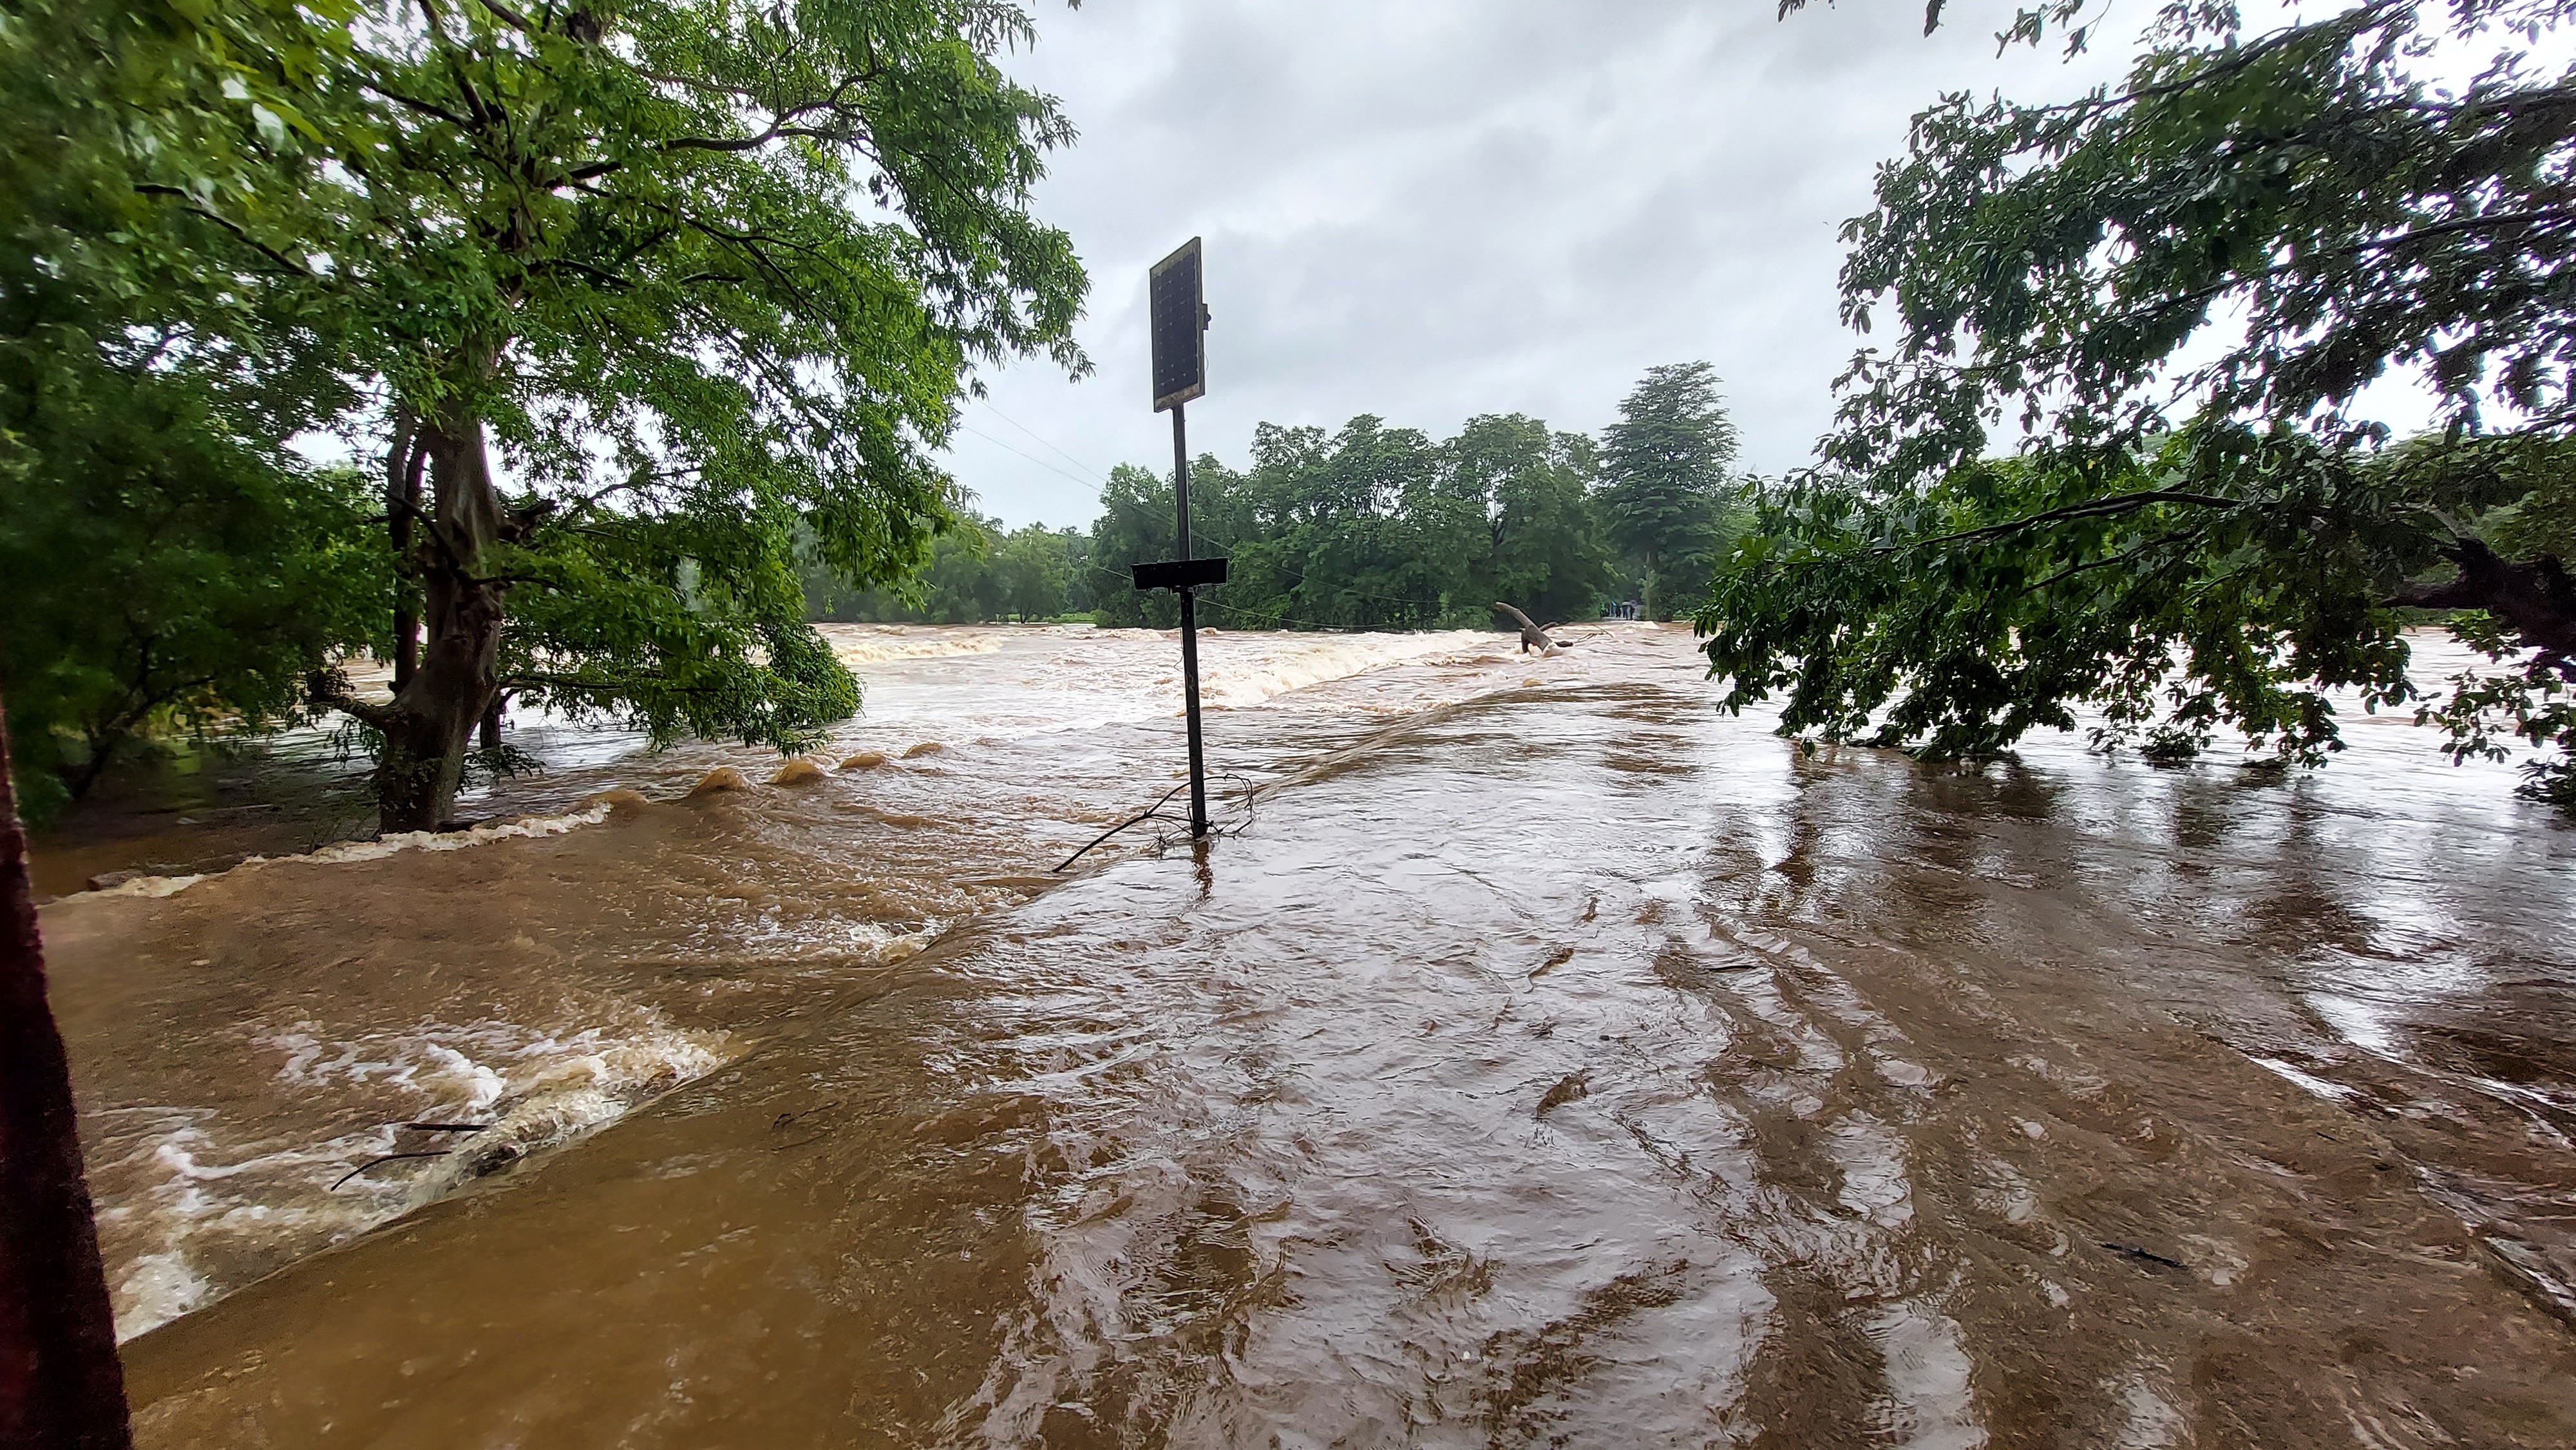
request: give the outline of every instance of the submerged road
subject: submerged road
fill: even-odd
[[[2576,1442],[2576,1338],[2563,1297],[2575,1200],[2568,834],[2375,743],[2315,782],[2103,763],[2069,752],[1963,775],[1860,749],[1808,755],[1726,717],[1642,635],[1549,682],[1372,717],[1218,716],[1212,750],[1257,758],[1270,785],[1241,837],[1111,863],[864,971],[758,977],[725,1065],[520,1171],[481,1180],[132,1341],[129,1367],[145,1444],[301,1446],[1279,1445],[2560,1446]],[[677,869],[667,839],[779,837],[748,795],[480,851],[540,878]],[[832,821],[809,804],[798,861],[832,857]]]

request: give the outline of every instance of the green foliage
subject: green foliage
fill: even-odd
[[[1178,604],[1168,592],[1136,592],[1127,571],[1133,564],[1180,557],[1174,494],[1169,479],[1142,467],[1123,464],[1113,468],[1101,491],[1101,513],[1091,528],[1087,571],[1095,597],[1094,621],[1105,627],[1178,627]],[[1254,536],[1240,476],[1207,454],[1190,466],[1194,537],[1198,554],[1235,553],[1240,539]],[[1231,584],[1203,595],[1201,623],[1237,625],[1225,609],[1237,586]]]
[[[39,809],[85,791],[137,735],[261,729],[304,719],[303,680],[339,651],[364,646],[381,632],[374,604],[390,581],[389,561],[361,527],[378,500],[355,474],[304,467],[277,446],[228,433],[202,390],[167,372],[110,368],[56,355],[31,376],[25,351],[0,349],[0,577],[9,580],[7,622],[0,629],[0,679],[19,752],[24,800]]]
[[[2458,608],[2461,637],[2514,664],[2506,677],[2466,674],[2418,717],[2450,729],[2454,755],[2491,753],[2500,738],[2576,746],[2576,716],[2561,699],[2576,662],[2576,591],[2558,560],[2570,538],[2567,264],[2576,233],[2563,182],[2576,160],[2576,73],[2537,78],[2514,43],[2456,94],[2418,75],[2426,55],[2500,35],[2526,43],[2566,18],[2564,0],[2374,1],[2249,41],[2228,3],[2167,4],[2126,86],[2053,107],[1950,96],[1916,118],[1908,155],[1881,168],[1877,209],[1846,227],[1844,316],[1860,330],[1892,317],[1894,342],[1854,361],[1824,473],[1764,492],[1755,531],[1729,555],[1699,624],[1736,708],[1785,689],[1784,727],[1967,756],[1996,752],[2035,725],[2067,726],[2076,700],[2102,708],[2105,743],[2138,737],[2156,755],[2190,754],[2231,725],[2290,759],[2313,762],[2339,746],[2325,690],[2353,686],[2372,707],[2414,700],[2398,608]],[[2429,377],[2446,413],[2444,432],[2395,447],[2355,408],[2362,387],[2400,365]],[[2025,13],[2008,39],[2076,23],[2082,7],[2052,3]],[[2565,756],[2537,762],[2534,790],[2562,798],[2571,789]],[[1995,428],[2028,430],[2019,458],[1989,460]]]
[[[2169,396],[2225,416],[2319,422],[2334,436],[2357,390],[2399,364],[2421,365],[2455,420],[2472,425],[2496,404],[2538,426],[2560,427],[2567,404],[2561,275],[2576,246],[2576,217],[2564,200],[2571,76],[2534,77],[2520,46],[2507,45],[2475,82],[2454,96],[2415,72],[2448,7],[2470,24],[2556,25],[2565,0],[2479,0],[2454,7],[2376,0],[2253,40],[2201,37],[2209,6],[2169,7],[2126,85],[2059,106],[1948,96],[1915,119],[1909,155],[1880,170],[1877,209],[1845,227],[1844,316],[1863,331],[1891,309],[1899,328],[1893,349],[1857,359],[1830,461],[1857,471],[1918,475],[1977,458],[2005,410],[2042,435],[2081,442],[2131,436],[2161,426]],[[2215,345],[2196,366],[2177,362],[2194,339]]]
[[[808,626],[791,522],[779,507],[771,517],[674,512],[663,516],[607,515],[593,525],[499,557],[519,576],[498,672],[525,702],[549,706],[571,719],[601,718],[646,731],[660,745],[686,734],[723,735],[793,748],[809,741],[818,723],[848,717],[859,705],[857,684]]]
[[[796,545],[859,585],[904,578],[956,521],[957,491],[934,460],[974,365],[1034,352],[1081,370],[1069,331],[1086,284],[1066,237],[1027,212],[1044,153],[1072,136],[1052,101],[1008,80],[994,58],[1031,38],[1026,16],[1002,0],[825,0],[760,10],[709,0],[562,8],[385,0],[120,7],[93,0],[25,0],[0,29],[0,59],[14,107],[0,178],[31,189],[0,270],[13,338],[79,324],[109,359],[133,330],[171,338],[238,427],[252,411],[384,438],[395,569],[377,603],[404,679],[390,708],[337,696],[389,749],[378,780],[389,827],[442,821],[472,721],[501,696],[640,724],[795,747],[856,706],[856,686],[805,624]],[[382,402],[353,408],[344,380],[359,380]]]
[[[969,623],[1001,618],[1004,592],[992,564],[994,534],[986,527],[968,527],[942,537],[935,545],[929,562],[914,586],[920,597],[920,618],[935,623]]]
[[[311,37],[348,16],[337,3],[305,8],[275,0],[208,5],[127,5],[105,0],[11,0],[0,25],[0,193],[11,203],[0,219],[0,340],[77,354],[84,343],[111,357],[126,352],[125,328],[142,328],[166,358],[183,358],[200,377],[221,376],[237,422],[257,415],[283,424],[260,430],[279,436],[328,413],[347,398],[327,350],[312,346],[320,319],[247,282],[235,260],[251,240],[204,203],[217,195],[244,198],[244,215],[293,215],[303,167],[269,147],[266,137],[310,129],[276,77],[313,78]]]
[[[1590,487],[1597,471],[1595,446],[1580,434],[1551,433],[1541,421],[1518,414],[1474,417],[1447,447],[1456,495],[1490,501],[1490,554],[1471,573],[1471,593],[1515,604],[1541,623],[1594,618],[1618,580],[1602,510]]]
[[[1741,521],[1732,506],[1736,491],[1728,474],[1738,450],[1737,433],[1718,396],[1713,368],[1703,362],[1653,367],[1621,406],[1621,420],[1606,429],[1600,457],[1601,493],[1611,540],[1640,567],[1648,617],[1667,620],[1696,592],[1693,588]]]
[[[2576,771],[2565,767],[2565,753],[2576,751],[2576,696],[2561,666],[2536,653],[2520,661],[2517,668],[2495,673],[2468,671],[2454,678],[2451,696],[2426,706],[2420,718],[2444,728],[2449,734],[2449,752],[2455,761],[2472,757],[2505,760],[2511,753],[2506,742],[2515,739],[2534,747],[2556,746],[2563,753],[2556,761],[2544,756],[2524,760],[2525,794],[2576,815]],[[2461,616],[2454,628],[2463,639],[2501,660],[2514,648],[2513,632],[2489,614],[2473,613]]]
[[[352,395],[321,349],[297,347],[312,323],[213,258],[238,240],[184,199],[212,193],[291,196],[290,174],[244,141],[283,113],[225,100],[225,81],[252,99],[225,58],[304,23],[298,11],[252,2],[189,19],[173,11],[68,0],[18,0],[0,20],[0,196],[0,463],[0,578],[8,579],[9,613],[0,633],[0,674],[23,764],[22,799],[39,810],[86,789],[135,737],[263,728],[302,717],[301,680],[335,650],[366,644],[382,630],[367,602],[390,586],[391,570],[361,523],[378,506],[351,475],[307,467],[283,448],[285,438],[328,420]]]
[[[2152,453],[2012,459],[1969,465],[1921,492],[1881,496],[1840,481],[1810,477],[1761,494],[1755,527],[1735,546],[1700,622],[1714,673],[1730,677],[1730,709],[1788,690],[1783,729],[1920,749],[1933,758],[1993,756],[2034,726],[2072,728],[2074,699],[2102,709],[2102,744],[2143,736],[2159,756],[2191,755],[2229,723],[2289,759],[2312,762],[2340,746],[2325,688],[2357,686],[2369,703],[2392,706],[2412,698],[2397,613],[2382,602],[2410,574],[2438,561],[2436,533],[2390,503],[2405,482],[2297,433],[2205,425],[2168,438]]]
[[[1612,578],[1599,510],[1590,495],[1594,448],[1581,436],[1552,433],[1538,420],[1512,415],[1477,417],[1446,443],[1363,415],[1336,432],[1263,424],[1255,431],[1251,469],[1239,472],[1207,456],[1190,467],[1193,530],[1200,552],[1230,556],[1230,582],[1202,596],[1201,622],[1234,628],[1395,630],[1492,626],[1498,597],[1559,620],[1594,618]],[[1143,469],[1122,465],[1108,480],[1089,546],[1100,624],[1174,626],[1178,606],[1167,593],[1139,594],[1126,587],[1125,565],[1179,556],[1171,484]]]
[[[2497,484],[2495,495],[2512,500],[2479,519],[2478,532],[2506,557],[2514,560],[2576,559],[2576,442],[2557,439],[2508,439],[2489,446],[2487,453]]]
[[[992,554],[993,568],[999,584],[1003,612],[1023,622],[1053,619],[1069,610],[1079,583],[1077,574],[1087,555],[1088,537],[1074,530],[1051,530],[1033,524],[1000,538]]]
[[[998,519],[979,518],[936,539],[927,566],[909,581],[897,586],[855,590],[809,559],[803,571],[809,618],[840,621],[963,624],[1012,619],[1031,623],[1089,611],[1092,597],[1086,568],[1090,539],[1080,531],[1032,525],[1008,532]]]
[[[1254,529],[1232,539],[1234,579],[1223,594],[1224,619],[1244,628],[1419,629],[1491,618],[1490,602],[1471,599],[1468,560],[1484,540],[1482,500],[1465,501],[1449,488],[1440,449],[1419,430],[1386,428],[1376,417],[1361,416],[1330,437],[1321,429],[1260,425],[1253,440],[1251,471],[1216,494],[1238,493]]]
[[[334,274],[291,278],[364,314],[366,359],[427,417],[454,403],[489,419],[522,478],[563,501],[548,528],[586,524],[608,503],[639,513],[717,513],[750,498],[778,501],[808,521],[823,556],[853,579],[898,576],[948,518],[955,495],[925,447],[946,437],[965,364],[1038,349],[1078,366],[1067,333],[1084,285],[1066,238],[1025,213],[1043,150],[1071,137],[1052,103],[1007,81],[990,54],[1029,37],[1017,10],[989,3],[814,4],[767,12],[684,0],[594,12],[461,7],[430,27],[411,4],[387,5],[328,93],[348,107],[326,156],[355,175],[340,191]]]
[[[1028,37],[1019,12],[999,5],[925,3],[756,13],[697,3],[622,7],[615,45],[487,10],[460,13],[456,29],[359,57],[350,80],[371,96],[366,137],[402,163],[397,207],[370,193],[358,229],[369,244],[343,275],[374,302],[380,365],[427,415],[455,393],[482,408],[524,476],[560,506],[537,521],[510,572],[521,630],[504,655],[532,663],[501,677],[535,698],[793,747],[855,705],[855,687],[805,631],[790,556],[795,525],[841,578],[865,584],[902,576],[951,519],[955,492],[921,444],[945,437],[966,363],[1037,348],[1077,365],[1067,334],[1083,283],[1065,238],[1025,214],[1041,151],[1071,134],[1050,103],[1002,78],[989,53]],[[709,582],[683,608],[669,581],[683,557]]]

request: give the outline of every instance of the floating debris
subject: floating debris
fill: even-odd
[[[1542,1116],[1565,1103],[1587,1097],[1589,1070],[1568,1073],[1543,1095],[1534,1112],[1534,1116]]]

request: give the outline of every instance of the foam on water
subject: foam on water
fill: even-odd
[[[854,666],[898,660],[951,657],[996,652],[1004,642],[999,634],[934,633],[897,626],[827,624],[816,626],[843,664]]]
[[[1886,1427],[1892,1443],[1927,1450],[1976,1450],[1988,1442],[1988,1434],[1976,1417],[1971,1386],[1972,1362],[1962,1342],[1960,1326],[1948,1317],[1913,1303],[1898,1303],[1869,1323],[1868,1333],[1881,1347],[1891,1399]]]
[[[1363,634],[1326,636],[1229,635],[1202,649],[1202,685],[1206,702],[1228,709],[1250,708],[1297,690],[1398,664],[1435,661],[1442,657],[1480,654],[1492,648],[1496,637],[1484,632],[1455,630],[1412,634]],[[1245,641],[1259,641],[1247,649]]]
[[[601,1128],[637,1105],[714,1069],[739,1054],[740,1045],[720,1035],[673,1028],[650,1011],[632,1010],[619,1021],[551,1034],[501,1021],[423,1022],[403,1031],[334,1038],[310,1021],[260,1039],[257,1046],[279,1057],[277,1080],[316,1095],[396,1109],[393,1119],[313,1142],[231,1141],[221,1112],[185,1107],[127,1110],[121,1117],[119,1168],[151,1183],[101,1211],[102,1224],[117,1240],[138,1246],[111,1290],[120,1339],[129,1339],[220,1297],[210,1263],[222,1263],[224,1288],[237,1286],[242,1260],[284,1262],[360,1233],[508,1165]],[[481,1125],[473,1134],[425,1133],[403,1122]],[[442,1155],[383,1161],[396,1152]]]
[[[1075,627],[981,627],[922,631],[926,638],[870,644],[884,653],[864,660],[834,641],[861,676],[866,697],[862,715],[835,735],[845,746],[869,743],[882,732],[934,724],[942,730],[1006,739],[1084,730],[1178,715],[1183,706],[1177,631]],[[1481,657],[1498,649],[1498,636],[1475,630],[1416,633],[1307,634],[1278,632],[1201,631],[1200,662],[1202,702],[1210,709],[1250,710],[1298,692],[1395,666]],[[1421,709],[1425,681],[1410,679],[1399,708]],[[1370,709],[1365,699],[1336,697],[1330,708]],[[1301,694],[1299,704],[1323,708],[1328,702]],[[961,655],[981,656],[966,666],[954,660]]]
[[[484,823],[460,831],[391,833],[366,840],[334,843],[300,855],[280,857],[253,856],[232,867],[231,871],[247,871],[271,866],[297,864],[332,864],[378,860],[409,850],[442,852],[466,849],[505,840],[554,836],[608,820],[614,807],[604,801],[575,812]],[[175,876],[139,876],[103,888],[96,894],[122,897],[165,898],[225,872],[209,872]]]

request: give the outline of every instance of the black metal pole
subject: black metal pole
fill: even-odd
[[[1194,587],[1186,585],[1177,590],[1180,608],[1191,801],[1191,833],[1194,838],[1204,836],[1209,829],[1204,786],[1204,772],[1195,624]],[[1189,520],[1185,418],[1185,405],[1176,403],[1172,409],[1175,462],[1174,480],[1177,505],[1180,558],[1186,561],[1195,557]]]

